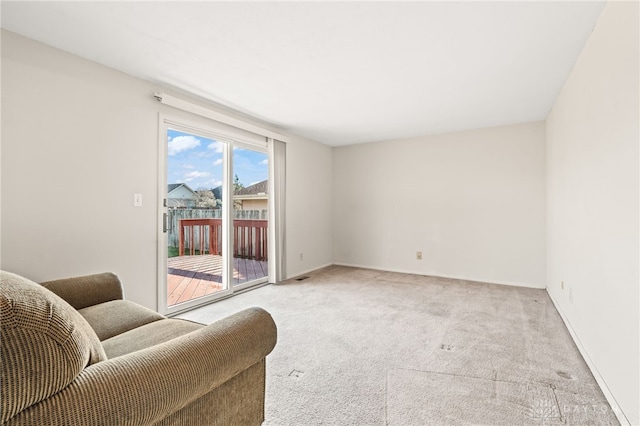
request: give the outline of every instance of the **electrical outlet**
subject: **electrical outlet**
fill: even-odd
[[[304,260],[303,253],[301,253],[303,252],[299,253],[299,259],[300,261]]]
[[[416,254],[416,259],[418,260],[422,260],[422,251],[417,251]]]
[[[564,281],[561,281],[561,288],[563,291],[564,287]]]

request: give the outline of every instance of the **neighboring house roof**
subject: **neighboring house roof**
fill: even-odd
[[[265,180],[249,186],[240,190],[234,194],[234,198],[237,198],[239,196],[266,196],[268,193],[268,180]],[[250,197],[253,198],[255,197]]]
[[[195,196],[195,191],[192,190],[187,184],[183,183],[177,183],[173,184],[168,184],[168,198],[172,198],[171,193],[175,191],[181,187],[183,187],[189,191]]]
[[[184,184],[177,183],[173,183],[175,184],[168,184],[168,193],[172,192],[175,189]]]

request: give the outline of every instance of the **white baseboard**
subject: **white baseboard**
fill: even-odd
[[[317,266],[311,269],[302,271],[300,272],[296,272],[294,275],[288,276],[283,280],[281,282],[292,279],[296,277],[304,275],[309,274],[320,269],[330,266],[331,266],[335,263],[330,262],[322,265]]]
[[[480,278],[475,278],[456,276],[451,276],[439,274],[427,273],[419,271],[414,271],[398,269],[393,269],[376,267],[374,266],[335,262],[334,265],[366,269],[376,270],[390,272],[409,274],[427,276],[431,276],[441,278],[454,279],[458,280],[480,282],[485,283],[528,288],[541,289],[545,289],[545,285],[539,286],[514,282],[505,282],[493,280],[489,280]]]
[[[569,332],[573,340],[604,395],[621,425],[622,426],[631,426],[631,424],[619,406],[615,398],[609,389],[605,381],[592,361],[573,328],[570,322],[557,302],[547,288],[546,291]]]

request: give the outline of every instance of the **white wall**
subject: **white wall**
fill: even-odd
[[[293,277],[333,263],[332,242],[332,204],[333,200],[332,173],[332,151],[329,147],[313,143],[303,143],[287,144],[287,168],[286,172],[287,186],[286,202],[287,208],[286,224],[287,254],[287,277]]]
[[[2,155],[1,162],[2,234],[2,268],[39,281],[102,271],[113,271],[123,279],[127,298],[152,308],[156,308],[158,204],[158,112],[195,120],[181,112],[158,103],[151,95],[163,89],[154,85],[9,32],[2,31]],[[302,268],[313,269],[331,262],[331,216],[316,205],[331,200],[331,149],[325,146],[293,136],[287,147],[287,217],[292,226],[287,230],[286,243],[296,250],[305,249],[305,260],[287,268],[294,272]],[[133,193],[143,193],[143,207],[133,207]]]
[[[147,93],[153,92],[151,86],[108,69],[10,33],[2,31],[2,132],[3,146],[2,167],[2,234],[3,268],[38,281],[95,272],[112,271],[120,275],[126,284],[127,297],[155,308],[156,209],[157,185],[153,178],[157,173],[157,104]],[[143,193],[144,207],[133,208],[133,192]]]
[[[415,273],[543,288],[545,284],[545,147],[544,122],[525,124],[422,137],[417,139],[346,146],[334,149],[334,259],[336,263]],[[423,260],[416,260],[416,253],[419,249],[423,254]]]
[[[640,424],[639,275],[638,203],[639,185],[639,103],[638,2],[609,2],[554,105],[547,122],[548,184],[548,290],[569,326],[596,376],[615,399],[631,424]]]
[[[0,270],[2,270],[2,243],[1,245],[2,237],[2,195],[1,197],[2,191],[2,175],[1,171],[2,157],[2,135],[0,130]],[[3,33],[0,29],[0,55],[1,53],[1,47],[2,43],[1,42]],[[2,102],[0,102],[0,119],[2,116]],[[0,65],[0,83],[2,80],[2,68]],[[2,84],[0,84],[0,99],[2,99]]]

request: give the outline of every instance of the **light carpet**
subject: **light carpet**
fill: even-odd
[[[278,344],[267,360],[266,425],[581,425],[615,425],[619,423],[577,349],[547,294],[542,290],[336,266],[331,266],[312,273],[303,281],[290,280],[277,285],[268,285],[186,313],[180,317],[204,323],[209,323],[249,306],[261,306],[271,313],[278,327]]]

